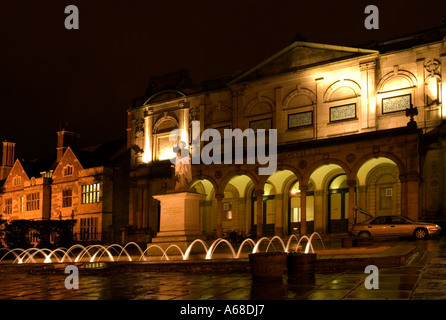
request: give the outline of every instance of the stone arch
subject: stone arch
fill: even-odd
[[[170,130],[168,129],[178,128],[179,126],[177,119],[172,116],[167,115],[163,117],[162,117],[156,121],[155,125],[153,127],[153,134],[159,133],[160,132]]]
[[[358,83],[352,80],[348,79],[342,79],[344,80],[339,80],[331,84],[328,88],[324,94],[324,102],[328,102],[337,100],[344,99],[344,98],[337,98],[333,99],[333,95],[337,90],[345,87],[351,89],[353,95],[347,96],[346,95],[345,99],[357,97],[361,95],[361,88]]]
[[[283,164],[277,164],[277,171],[282,170],[288,170],[292,172],[296,176],[298,181],[300,182],[304,179],[303,178],[301,171],[292,165],[288,164],[281,163]]]
[[[201,224],[203,233],[213,238],[213,231],[215,228],[215,219],[214,215],[215,209],[215,186],[214,182],[207,178],[206,178],[192,180],[189,190],[193,192],[195,191],[204,196],[200,201],[199,207],[200,213]]]
[[[224,192],[224,198],[228,198],[226,197],[226,193],[230,193],[232,196],[229,198],[239,198],[240,196],[238,189],[232,185],[228,182],[226,185]]]
[[[341,175],[346,174],[344,170],[342,168],[338,168],[326,174],[322,181],[322,186],[323,190],[329,189],[328,188],[333,180],[334,179],[338,176]],[[347,178],[348,180],[348,175]]]
[[[323,165],[334,164],[340,166],[344,171],[347,176],[347,179],[354,179],[351,168],[345,163],[343,161],[333,158],[326,158],[328,159],[323,159],[313,162],[305,171],[303,175],[303,183],[307,183],[310,177],[315,170],[319,167]]]
[[[303,98],[309,102],[310,103],[298,105],[295,107],[302,107],[311,106],[315,104],[316,104],[316,97],[315,93],[311,90],[306,88],[301,88],[300,90],[296,90],[292,91],[287,95],[283,101],[282,105],[284,106],[283,109],[289,109],[290,102],[295,99]]]
[[[275,104],[273,100],[271,98],[264,96],[260,96],[251,100],[247,105],[245,109],[245,116],[253,116],[264,115],[273,113]],[[258,113],[254,112],[257,106],[258,110],[259,108]]]
[[[220,209],[221,215],[221,227],[223,232],[234,231],[246,232],[250,230],[252,225],[251,213],[252,203],[252,199],[251,194],[254,189],[254,183],[251,177],[244,173],[241,173],[230,176],[232,177],[227,176],[224,180],[225,184],[221,186],[222,193],[221,191],[217,196],[220,200],[221,205]]]
[[[217,185],[216,181],[210,176],[201,174],[200,175],[193,179],[189,185],[191,189],[197,182],[198,182],[202,180],[207,180],[212,184],[214,191],[214,193],[217,189]]]
[[[403,70],[399,69],[390,72],[383,76],[379,81],[377,85],[377,92],[378,94],[384,92],[399,89],[403,89],[412,88],[417,86],[417,78],[410,72],[406,70]],[[398,77],[405,81],[407,85],[402,87],[396,88],[386,88],[390,82],[390,81],[394,80]]]
[[[390,175],[396,179],[394,180],[399,180],[399,172],[393,169],[395,168],[389,164],[380,164],[371,170],[368,175],[366,180],[366,184],[375,184],[380,177],[384,175]]]
[[[196,191],[197,192],[203,195],[207,194],[206,193],[205,189],[202,182],[199,180],[198,180],[193,183],[191,183],[191,185],[189,189],[195,189]]]
[[[352,169],[352,175],[357,176],[360,169],[368,160],[381,157],[390,159],[391,160],[395,163],[398,168],[400,175],[404,175],[406,172],[405,166],[398,156],[395,155],[391,153],[385,152],[374,152],[376,153],[372,153],[364,155],[364,156],[357,160],[353,168]]]
[[[226,186],[233,177],[244,175],[250,178],[251,181],[254,185],[255,189],[257,189],[261,186],[255,174],[251,173],[250,171],[246,171],[242,170],[236,171],[235,170],[226,174],[221,180],[216,190],[216,194],[224,194],[224,191]]]
[[[205,121],[210,124],[222,122],[227,122],[232,120],[232,109],[227,106],[219,104],[213,107],[208,114],[207,118],[210,120]]]
[[[437,74],[433,73],[435,74],[430,74],[425,78],[425,82],[424,82],[426,86],[432,79],[434,79],[438,82],[441,82],[442,80],[441,76]]]
[[[144,106],[151,103],[158,102],[165,100],[171,100],[181,98],[185,98],[186,96],[185,94],[178,90],[169,89],[167,90],[163,90],[156,93],[152,95],[144,102],[143,106]],[[165,96],[164,100],[161,96]]]
[[[390,186],[394,185],[395,187],[394,197],[392,200],[392,210],[385,213],[394,214],[401,214],[401,183],[399,177],[399,173],[397,169],[393,165],[389,164],[381,164],[370,170],[366,180],[367,195],[368,197],[367,201],[369,212],[372,214],[377,215],[379,211],[383,211],[379,207],[378,203],[380,200],[380,195],[378,189],[380,186],[382,184]],[[392,177],[393,181],[382,181],[387,176]]]
[[[433,73],[431,73],[426,77],[424,82],[425,88],[425,95],[427,99],[426,103],[428,104],[426,105],[433,105],[431,104],[436,103],[438,104],[441,99],[442,83],[442,79],[440,75]]]

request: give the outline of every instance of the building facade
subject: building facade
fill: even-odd
[[[246,72],[215,80],[196,83],[190,80],[184,71],[152,79],[145,96],[135,102],[128,112],[127,144],[131,154],[129,205],[129,225],[140,234],[150,231],[157,233],[159,226],[159,205],[152,195],[164,194],[173,188],[171,162],[175,141],[169,141],[169,135],[175,128],[191,132],[193,120],[200,123],[201,152],[211,143],[202,133],[209,128],[217,129],[223,135],[224,130],[277,129],[277,171],[270,175],[258,175],[259,163],[231,163],[192,164],[193,180],[189,190],[206,195],[200,206],[203,233],[210,237],[219,237],[230,231],[259,235],[285,235],[293,233],[347,233],[353,223],[364,220],[369,215],[397,214],[416,220],[445,220],[445,158],[444,123],[446,112],[442,101],[445,94],[446,60],[446,33],[443,28],[428,32],[369,46],[365,49],[297,41]],[[223,145],[220,150],[212,149],[213,154],[223,155]]]
[[[14,158],[14,149],[15,145],[9,142],[3,142],[3,154],[11,154],[1,163],[4,171],[0,196],[1,215],[4,220],[77,220],[73,230],[75,241],[84,242],[100,242],[109,243],[121,241],[121,229],[125,227],[128,215],[128,157],[125,140],[106,143],[81,149],[78,148],[78,142],[79,134],[63,129],[58,134],[56,155],[29,161],[16,159],[13,164],[7,161],[10,157]],[[37,244],[34,238],[30,243]]]
[[[395,214],[415,220],[433,220],[442,225],[446,220],[445,183],[446,111],[444,105],[446,70],[446,29],[440,28],[402,38],[357,48],[297,41],[247,71],[208,81],[193,82],[184,70],[151,79],[147,92],[127,110],[127,139],[79,149],[77,143],[79,135],[68,130],[58,131],[56,155],[31,161],[14,159],[15,143],[2,141],[0,173],[0,206],[3,219],[16,220],[74,219],[76,239],[82,241],[121,242],[148,242],[160,229],[160,203],[153,197],[174,190],[174,171],[170,159],[174,158],[176,141],[169,139],[173,130],[179,129],[189,133],[187,143],[191,154],[205,154],[214,161],[193,163],[190,191],[204,195],[200,203],[201,231],[209,238],[221,237],[231,232],[261,236],[319,233],[347,233],[354,223],[372,216]],[[258,148],[254,162],[248,160],[247,138],[243,134],[253,133],[255,145],[274,152],[276,171],[261,175],[258,170],[272,164],[263,162]],[[233,133],[239,129],[240,136],[224,140],[206,134],[211,127],[222,138],[228,129]],[[242,161],[235,156],[238,142],[244,145]],[[278,150],[269,149],[273,136]],[[223,160],[232,151],[232,162]],[[263,138],[261,128],[270,134]]]

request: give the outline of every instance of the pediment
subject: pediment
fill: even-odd
[[[378,53],[378,51],[372,50],[348,47],[320,44],[297,41],[292,44],[243,74],[229,83],[234,84],[277,75],[283,74],[330,63],[352,58]]]

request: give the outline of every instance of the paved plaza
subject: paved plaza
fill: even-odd
[[[226,273],[222,272],[210,273],[148,272],[136,272],[87,275],[79,274],[79,289],[65,289],[65,275],[62,268],[60,273],[45,274],[0,272],[0,299],[47,300],[161,300],[318,300],[409,299],[446,299],[446,237],[424,241],[394,240],[385,243],[396,246],[408,242],[417,248],[406,264],[399,267],[383,268],[379,269],[379,289],[367,289],[364,283],[369,274],[361,270],[343,270],[319,271],[298,279],[291,279],[285,274],[281,280],[274,281],[259,281],[252,278],[250,273]]]

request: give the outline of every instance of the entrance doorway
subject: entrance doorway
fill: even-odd
[[[301,214],[301,195],[299,187],[299,182],[292,185],[289,193],[288,210],[288,234],[300,234],[301,224],[302,219]],[[307,233],[312,233],[314,230],[314,195],[313,184],[310,180],[307,187],[306,198],[306,229]]]
[[[273,186],[269,183],[265,183],[264,190],[264,194],[262,197],[262,219],[263,223],[262,230],[262,236],[274,236],[275,232],[275,191]],[[257,228],[257,198],[254,189],[252,195],[251,208],[252,234],[256,234]]]
[[[347,181],[347,177],[344,173],[333,178],[329,184],[328,189],[328,218],[327,229],[328,233],[344,233],[348,231],[348,223],[349,201],[349,191]]]

